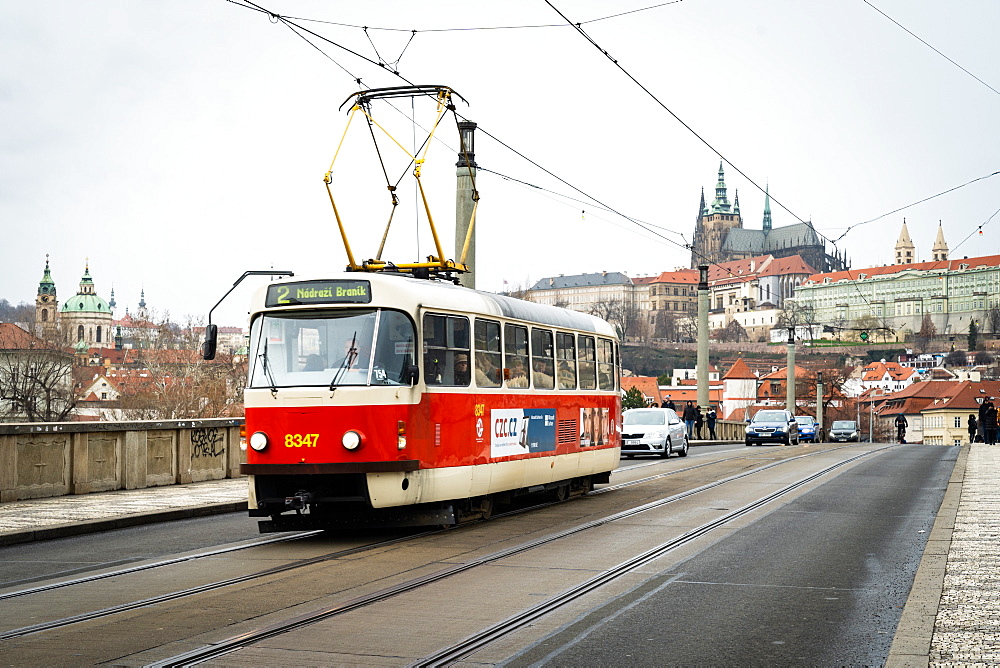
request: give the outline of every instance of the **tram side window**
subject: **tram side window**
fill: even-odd
[[[615,390],[615,380],[614,373],[615,369],[614,358],[614,345],[612,341],[602,339],[598,341],[598,372],[599,386],[601,390]]]
[[[372,369],[372,384],[407,384],[407,368],[415,363],[415,339],[412,321],[402,312],[385,310],[381,312],[375,348],[374,363]]]
[[[614,345],[615,367],[614,377],[616,385],[615,384],[615,389],[620,389],[620,380],[622,376],[622,366],[620,345],[616,342]]]
[[[553,337],[552,331],[532,327],[531,353],[532,357],[532,366],[534,374],[534,385],[536,389],[554,389],[554,367],[553,360],[554,356]]]
[[[480,387],[500,387],[502,378],[502,364],[500,332],[500,322],[476,319],[474,327],[475,357],[474,355],[476,385]]]
[[[556,333],[556,347],[557,367],[558,385],[559,389],[569,389],[571,390],[576,388],[576,353],[575,340],[573,334],[563,333]]]
[[[594,390],[597,386],[597,374],[595,338],[591,337],[581,336],[579,339],[579,375],[580,389],[587,390]]]
[[[504,376],[507,380],[507,386],[511,388],[529,388],[529,383],[528,330],[525,326],[506,324],[504,334]]]
[[[424,377],[427,385],[468,386],[471,378],[470,367],[470,349],[469,322],[466,317],[425,314],[423,321]]]

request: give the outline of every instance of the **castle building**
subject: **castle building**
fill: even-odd
[[[78,293],[67,299],[59,312],[60,325],[63,335],[64,341],[82,350],[89,348],[114,348],[114,340],[111,328],[113,317],[109,304],[96,294],[93,280],[89,273],[89,262],[80,281]]]
[[[828,253],[825,240],[818,234],[810,222],[774,228],[770,209],[769,188],[765,188],[765,202],[761,230],[744,228],[737,193],[731,205],[728,199],[723,167],[720,161],[715,197],[711,205],[707,207],[703,188],[692,244],[691,267],[695,268],[703,264],[713,264],[768,255],[778,258],[799,255],[805,263],[820,272],[845,270],[849,265],[846,257],[838,252]]]

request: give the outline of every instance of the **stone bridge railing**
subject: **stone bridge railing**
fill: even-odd
[[[0,424],[0,502],[125,489],[133,489],[237,477],[243,454],[239,447],[239,429],[243,418],[201,420]]]

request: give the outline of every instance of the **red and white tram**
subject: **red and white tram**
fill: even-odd
[[[559,498],[588,491],[594,483],[607,482],[620,457],[620,409],[618,340],[610,324],[586,314],[460,287],[445,281],[384,273],[348,273],[321,280],[282,280],[257,290],[251,311],[248,385],[244,395],[248,449],[242,471],[250,476],[250,516],[262,517],[261,531],[353,525],[380,526],[453,523],[490,515],[494,504],[526,492],[551,491]]]

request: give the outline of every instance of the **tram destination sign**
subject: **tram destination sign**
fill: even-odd
[[[370,282],[366,280],[316,280],[272,285],[268,286],[264,307],[272,307],[294,305],[348,303],[371,303],[371,289]]]

